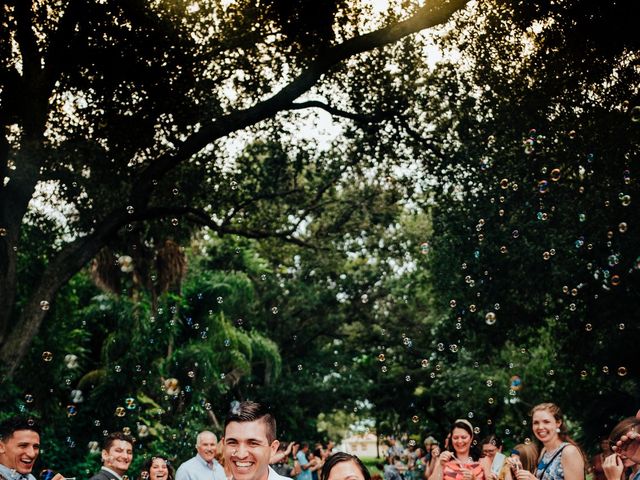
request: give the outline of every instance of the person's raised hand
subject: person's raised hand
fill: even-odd
[[[602,464],[605,475],[608,480],[620,480],[622,476],[624,470],[624,466],[622,460],[618,454],[614,453],[606,457]]]
[[[629,459],[635,463],[640,463],[640,434],[637,432],[632,430],[620,438],[612,448],[613,451]]]
[[[438,457],[440,461],[443,465],[452,459],[453,459],[454,455],[452,452],[448,451],[442,451]]]

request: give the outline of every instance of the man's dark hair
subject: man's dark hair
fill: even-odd
[[[22,430],[27,430],[32,431],[40,435],[41,431],[40,428],[35,419],[19,416],[15,416],[7,419],[0,423],[0,440],[5,441],[13,436],[14,432]]]
[[[116,432],[111,432],[105,439],[103,443],[103,449],[108,451],[111,447],[115,441],[119,440],[124,441],[130,443],[133,447],[134,441],[133,437],[120,431]]]
[[[276,438],[276,422],[274,417],[270,412],[267,406],[258,402],[248,401],[233,404],[226,418],[224,428],[225,426],[225,433],[227,425],[232,422],[237,422],[241,423],[246,422],[251,422],[259,420],[263,421],[266,426],[266,434],[269,443],[272,443]]]
[[[319,477],[320,480],[328,480],[331,471],[338,463],[350,461],[354,462],[362,474],[365,480],[371,480],[371,474],[363,463],[357,456],[342,452],[337,452],[327,458],[321,470]]]

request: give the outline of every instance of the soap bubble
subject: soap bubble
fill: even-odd
[[[50,304],[48,301],[44,300],[43,299],[40,303],[40,307],[42,311],[48,311],[50,308]]]
[[[381,352],[378,356],[378,361],[383,362],[385,361],[385,355],[382,353]]]
[[[33,395],[29,394],[26,394],[24,398],[26,403],[31,403],[35,400],[34,399]]]
[[[509,185],[509,183],[508,179],[505,178],[500,181],[500,187],[503,189],[507,189]]]
[[[485,321],[487,325],[494,325],[496,322],[496,314],[493,312],[488,312],[485,316]]]
[[[550,179],[555,182],[557,182],[561,177],[561,172],[559,168],[555,168],[551,170],[550,175]]]
[[[135,399],[131,397],[125,399],[125,404],[127,409],[130,410],[135,410],[137,406],[136,403]]]
[[[427,368],[429,365],[429,361],[426,359],[422,359],[421,364],[422,368]]]
[[[423,254],[423,255],[428,253],[429,251],[429,244],[428,242],[424,242],[420,244],[420,253]]]
[[[623,366],[620,366],[617,371],[617,374],[622,377],[627,375],[627,368]]]
[[[415,416],[412,416],[412,422],[414,423],[418,423],[419,421],[419,417],[417,415],[413,415]]]
[[[78,412],[77,407],[74,405],[68,405],[66,408],[68,418],[69,417],[75,416]]]
[[[640,122],[640,106],[635,106],[630,110],[631,120],[634,122]]]
[[[627,223],[625,222],[621,222],[618,227],[620,233],[624,233],[627,231],[628,227]]]
[[[450,300],[449,304],[451,308],[455,308],[456,306],[456,300],[452,300],[454,299]]]
[[[543,194],[546,193],[547,193],[549,185],[547,180],[542,180],[538,182],[538,191]]]
[[[493,381],[491,379],[487,379],[486,382],[486,386],[488,387],[492,387],[493,385]]]
[[[123,417],[126,415],[126,411],[124,407],[123,407],[120,406],[115,409],[115,415],[119,417]]]
[[[46,362],[51,362],[53,359],[53,353],[49,351],[44,351],[42,354],[42,360]]]

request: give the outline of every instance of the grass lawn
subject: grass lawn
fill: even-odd
[[[384,462],[384,458],[368,457],[359,457],[372,475],[376,473],[383,475],[383,472],[378,469],[375,465],[377,464],[375,463],[380,463]]]

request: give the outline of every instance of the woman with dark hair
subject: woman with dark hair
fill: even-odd
[[[137,480],[174,480],[175,476],[174,470],[168,459],[162,456],[155,456],[146,460],[143,464],[141,472]]]
[[[325,462],[321,470],[319,480],[371,480],[371,476],[366,467],[357,456],[342,452],[338,452],[328,457]]]
[[[584,456],[580,448],[569,436],[559,407],[552,403],[542,403],[531,409],[533,433],[543,446],[535,474],[522,469],[517,472],[517,480],[565,480],[585,480],[585,463]]]
[[[465,419],[458,419],[453,424],[450,433],[449,449],[441,452],[439,456],[431,477],[434,480],[484,480],[490,478],[490,462],[486,457],[479,459],[472,446],[474,436],[473,427],[469,421]]]
[[[626,469],[636,464],[633,460],[628,458],[624,455],[619,453],[613,453],[605,458],[602,465],[607,480],[619,480],[623,478],[623,474]],[[614,445],[620,440],[622,436],[627,434],[631,431],[637,431],[640,427],[640,420],[636,417],[628,417],[617,424],[613,429],[609,437],[610,445]],[[636,471],[630,480],[640,480],[640,471]]]

